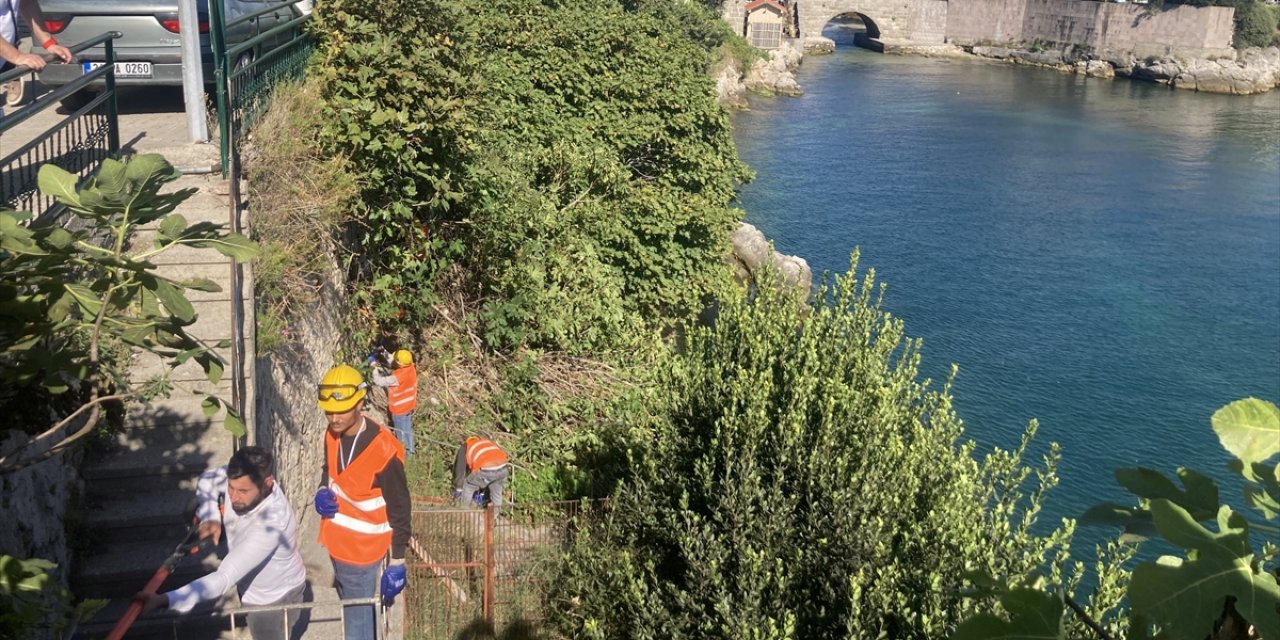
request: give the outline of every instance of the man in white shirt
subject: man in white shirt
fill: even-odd
[[[217,544],[223,532],[227,534],[228,552],[216,571],[180,588],[164,594],[139,594],[145,601],[143,613],[158,607],[166,607],[180,613],[189,612],[199,602],[217,599],[234,585],[238,587],[242,605],[250,606],[295,604],[305,601],[307,593],[306,575],[297,540],[297,526],[294,514],[284,494],[275,484],[272,455],[259,447],[244,447],[232,455],[229,464],[206,472],[200,476],[197,485],[199,537],[210,538]],[[287,631],[284,615],[281,611],[251,613],[247,615],[249,631],[255,640],[295,640],[301,636],[309,619],[304,608],[288,611]],[[223,494],[232,508],[220,514],[219,499]]]

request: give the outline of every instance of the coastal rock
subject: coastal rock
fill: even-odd
[[[716,85],[718,101],[731,109],[747,110],[749,106],[746,95],[746,88],[742,78],[742,74],[736,65],[731,61],[725,65],[716,78]]]
[[[1246,95],[1266,92],[1280,85],[1280,49],[1272,46],[1264,49],[1254,48],[1212,58],[1184,59],[1162,57],[1136,63],[1131,74],[1134,78],[1169,84],[1175,88],[1205,92]]]
[[[1116,75],[1116,71],[1112,64],[1108,62],[1100,60],[1082,60],[1075,62],[1074,67],[1076,73],[1087,77],[1106,78],[1112,78]]]
[[[1216,50],[1198,55],[1168,55],[1138,60],[1132,50],[1107,50],[1091,51],[1075,49],[1060,51],[1055,50],[1033,51],[991,46],[973,46],[967,50],[975,56],[1068,70],[1090,77],[1107,78],[1118,76],[1169,85],[1175,88],[1205,92],[1244,95],[1266,92],[1280,85],[1280,48],[1274,47],[1233,50]]]
[[[806,298],[810,295],[812,288],[812,270],[803,258],[782,254],[774,250],[765,236],[754,226],[744,222],[740,224],[731,236],[732,249],[731,262],[735,272],[735,279],[742,284],[748,283],[768,264],[777,270],[782,282]]]
[[[1013,50],[1005,47],[985,46],[973,46],[970,51],[975,55],[981,57],[1005,60],[1011,58],[1013,54]]]
[[[818,36],[810,36],[805,39],[803,47],[806,53],[815,54],[830,54],[835,52],[835,41],[829,38]]]
[[[749,90],[766,95],[773,95],[777,94],[795,96],[803,95],[803,90],[795,79],[794,71],[802,57],[801,53],[789,47],[785,47],[769,52],[769,59],[755,61],[743,80],[745,87]]]

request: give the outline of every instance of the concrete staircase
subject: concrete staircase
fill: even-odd
[[[197,365],[191,361],[170,374],[175,387],[170,397],[132,408],[124,431],[115,436],[109,447],[92,455],[82,468],[85,487],[82,529],[90,539],[78,542],[87,550],[73,574],[73,591],[83,597],[111,599],[110,603],[94,620],[78,629],[79,638],[104,637],[129,605],[132,595],[138,593],[186,534],[194,504],[194,479],[208,468],[226,463],[233,451],[233,437],[221,426],[221,416],[205,417],[196,390],[213,393],[229,401],[231,397],[230,367],[221,382],[212,385]],[[162,274],[175,279],[206,277],[223,287],[219,293],[188,292],[199,317],[189,332],[210,343],[232,338],[231,262],[214,251],[182,248],[163,253],[156,261]],[[225,181],[219,176],[185,176],[171,185],[174,190],[193,187],[200,190],[177,210],[191,222],[206,221],[226,223],[230,208]],[[153,615],[136,621],[128,637],[217,638],[225,620],[204,616],[201,624],[174,626],[175,616]],[[160,590],[174,589],[217,567],[217,553],[206,552],[182,560]],[[166,367],[160,358],[139,353],[130,367],[130,378],[138,382],[162,373]],[[142,229],[131,241],[134,247],[149,247],[155,229]],[[229,362],[229,352],[219,349],[219,355]]]
[[[200,408],[203,395],[191,391],[210,392],[229,402],[231,398],[230,350],[218,349],[228,366],[220,383],[212,384],[194,361],[178,367],[169,375],[175,387],[170,397],[132,408],[125,428],[105,449],[97,452],[81,467],[84,480],[82,538],[73,542],[84,550],[73,572],[72,591],[81,597],[109,599],[109,603],[97,616],[77,629],[75,638],[104,638],[129,606],[132,596],[140,591],[186,534],[194,505],[195,478],[206,469],[226,463],[234,449],[233,436],[222,427],[222,413],[208,419]],[[175,279],[208,278],[222,286],[219,293],[188,292],[199,317],[188,332],[210,344],[232,338],[231,261],[214,251],[178,248],[166,252],[154,260],[162,274]],[[229,617],[219,611],[239,604],[234,592],[221,601],[186,615],[159,612],[137,619],[126,638],[228,639],[249,637],[243,628],[231,632]],[[203,176],[185,176],[170,185],[173,190],[193,187],[200,190],[177,209],[191,223],[203,221],[227,223],[230,210],[229,185],[219,174]],[[225,541],[220,549],[184,558],[159,591],[169,591],[216,569],[219,553],[226,554]],[[342,638],[339,606],[320,606],[313,612],[306,638]],[[168,369],[161,359],[139,353],[130,367],[131,380],[146,380]],[[209,166],[208,159],[183,159],[183,150],[161,152],[176,166]],[[321,580],[313,580],[314,602],[337,601],[336,592]],[[149,247],[155,230],[143,228],[132,241],[135,247]],[[245,369],[246,407],[252,407],[253,374]],[[248,360],[253,359],[252,326],[248,324],[243,352]],[[197,154],[217,153],[216,145],[194,145]],[[244,292],[246,323],[253,323],[252,305]]]

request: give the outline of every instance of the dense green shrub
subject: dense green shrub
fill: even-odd
[[[747,170],[736,158],[725,113],[714,99],[714,86],[706,74],[713,52],[729,36],[712,14],[697,7],[657,3],[626,6],[612,0],[573,2],[364,2],[336,0],[318,11],[329,138],[335,152],[349,156],[364,191],[350,226],[362,254],[355,262],[372,316],[418,322],[431,315],[435,275],[447,260],[466,266],[468,294],[482,307],[487,342],[504,350],[524,345],[578,352],[625,346],[644,324],[658,328],[701,307],[726,281],[721,262],[728,233],[740,216],[727,206]]]
[[[1277,31],[1277,18],[1280,14],[1261,2],[1255,1],[1243,3],[1236,7],[1234,44],[1235,48],[1265,47],[1270,45]]]
[[[996,451],[978,463],[953,410],[947,384],[938,389],[918,378],[919,341],[904,338],[902,323],[883,312],[873,273],[859,283],[851,270],[818,296],[829,304],[803,305],[765,285],[750,299],[724,301],[714,328],[691,329],[684,349],[664,371],[669,419],[650,437],[631,446],[631,473],[615,494],[608,517],[580,533],[555,597],[553,621],[569,636],[601,638],[942,638],[968,614],[989,609],[989,601],[963,599],[967,570],[1019,577],[1065,550],[1070,523],[1042,537],[1033,533],[1043,492],[1055,484],[1056,446],[1038,471],[1022,464],[1035,423],[1016,452]]]

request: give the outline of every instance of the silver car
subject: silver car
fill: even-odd
[[[68,47],[110,31],[118,31],[123,35],[112,42],[116,56],[115,74],[117,85],[182,85],[182,70],[177,0],[41,0],[46,28],[62,44]],[[224,0],[226,21],[276,5],[279,9],[261,17],[255,25],[243,25],[227,35],[227,43],[234,45],[310,10],[310,2],[285,3],[280,0]],[[105,62],[105,49],[99,46],[80,53],[72,64],[49,64],[38,76],[44,85],[57,86],[69,83]],[[198,10],[204,79],[207,84],[214,80],[209,34],[208,0],[198,0]],[[244,54],[237,64],[243,63],[280,42],[273,41]],[[33,53],[44,54],[38,45]],[[287,40],[289,35],[282,35],[279,41]]]

